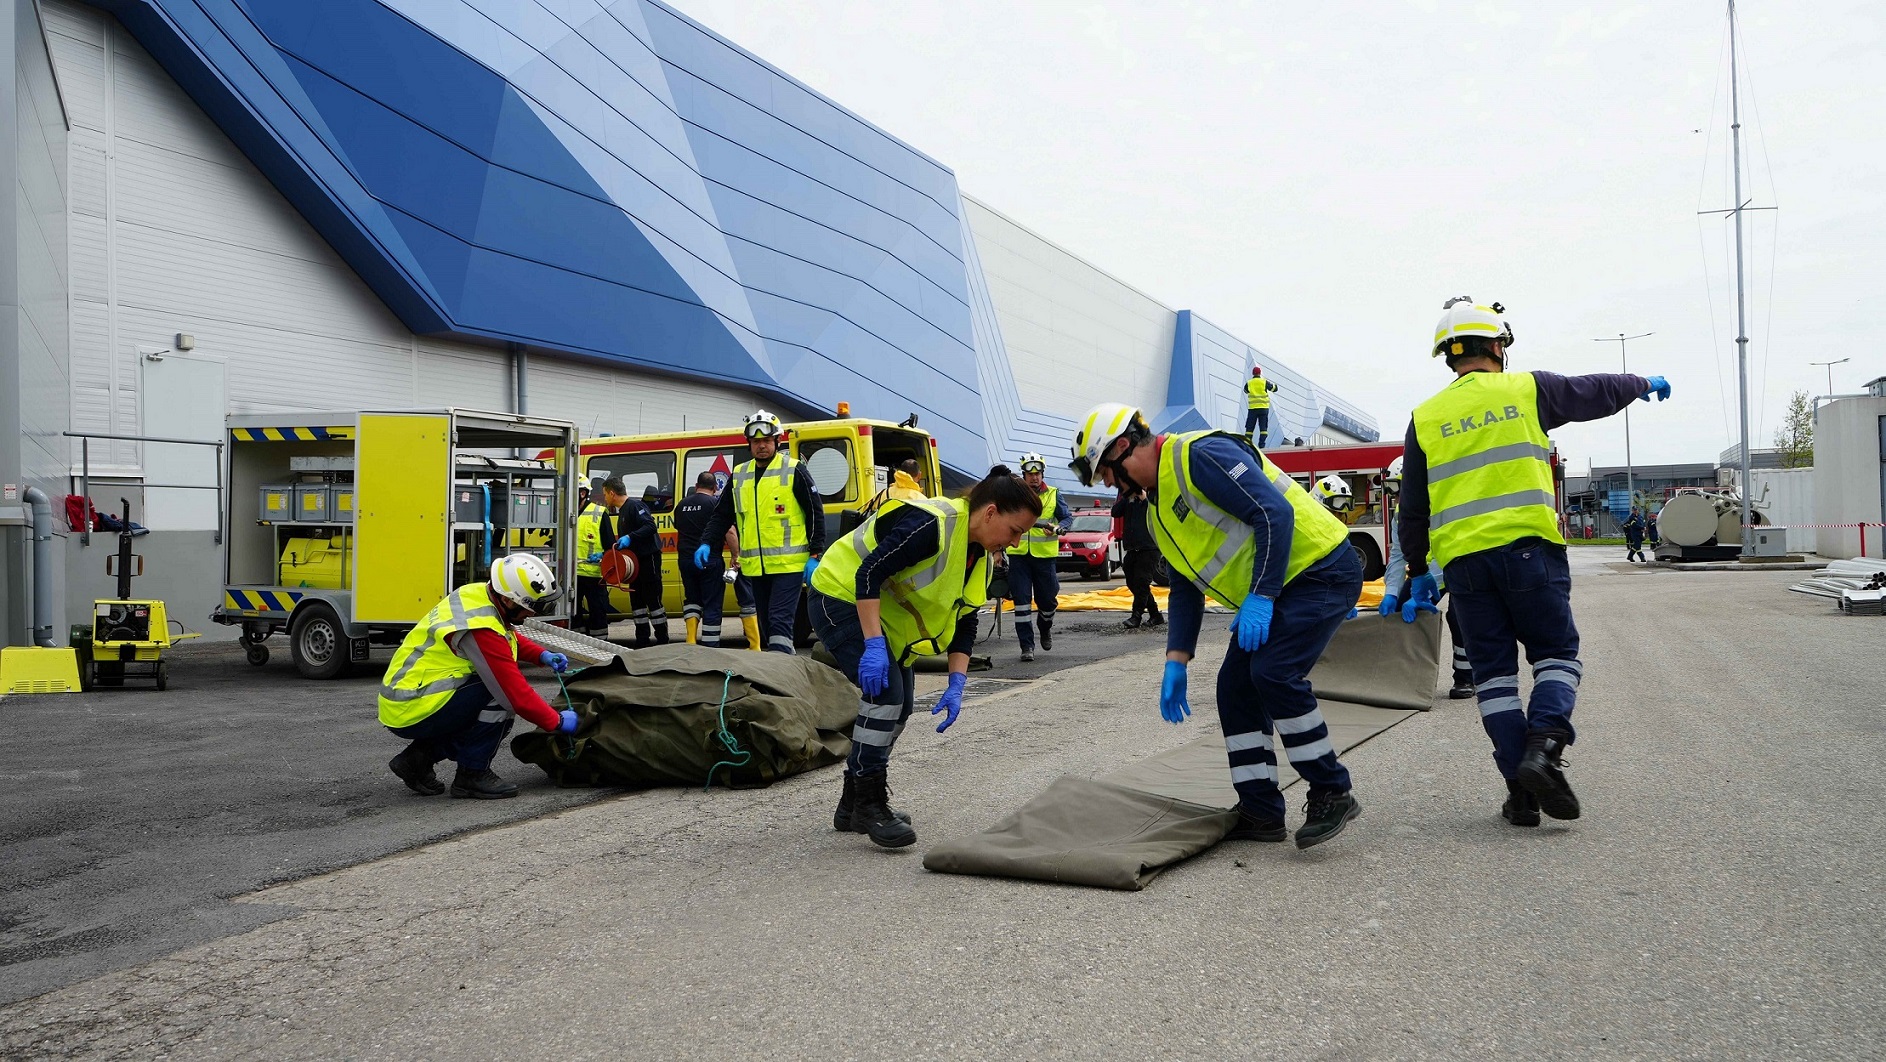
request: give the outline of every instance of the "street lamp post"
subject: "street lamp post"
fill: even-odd
[[[1849,357],[1825,362],[1810,362],[1810,365],[1822,367],[1826,368],[1828,381],[1826,394],[1830,396],[1834,394],[1831,382],[1831,366],[1837,364],[1841,364],[1849,362],[1852,358]]]
[[[1630,421],[1630,406],[1624,409],[1625,419],[1627,476],[1627,497],[1631,506],[1636,504],[1634,484],[1634,464],[1632,459]],[[1628,341],[1649,337],[1655,333],[1647,333],[1631,336],[1620,333],[1615,337],[1596,338],[1593,342],[1618,342],[1620,346],[1620,359],[1623,372],[1628,373],[1628,366],[1625,346]]]

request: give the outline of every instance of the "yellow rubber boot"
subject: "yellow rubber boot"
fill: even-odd
[[[742,624],[748,643],[748,649],[755,651],[762,651],[764,647],[761,642],[759,625],[757,616],[742,616]]]
[[[701,620],[697,617],[690,616],[685,618],[686,634],[685,638],[686,644],[693,645],[698,644],[698,636]]]

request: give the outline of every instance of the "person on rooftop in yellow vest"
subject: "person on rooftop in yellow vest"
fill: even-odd
[[[1019,460],[1023,483],[1040,498],[1042,513],[1019,544],[997,563],[1005,564],[1021,661],[1033,662],[1037,628],[1043,652],[1052,650],[1052,629],[1057,609],[1059,581],[1056,565],[1060,549],[1060,537],[1071,529],[1072,513],[1055,488],[1047,485],[1045,478],[1045,460],[1039,453],[1024,453]]]
[[[888,758],[914,706],[914,660],[920,656],[947,654],[948,685],[931,712],[944,715],[937,732],[948,730],[961,710],[970,652],[977,632],[977,612],[987,601],[991,557],[1016,544],[1042,513],[1041,498],[999,464],[963,498],[889,501],[855,530],[838,538],[813,576],[807,612],[822,644],[862,692],[833,828],[866,834],[880,847],[910,846],[917,838],[908,816],[888,806]]]
[[[1304,820],[1295,837],[1300,849],[1335,838],[1361,811],[1317,703],[1307,674],[1360,597],[1363,570],[1344,525],[1241,435],[1208,431],[1155,435],[1138,409],[1115,402],[1098,405],[1076,426],[1071,467],[1085,486],[1101,481],[1118,489],[1147,491],[1149,526],[1171,573],[1167,651],[1160,703],[1162,717],[1176,725],[1188,717],[1187,668],[1194,655],[1207,596],[1236,611],[1227,652],[1217,674],[1216,701],[1241,814],[1226,838],[1280,843],[1288,836],[1276,760],[1277,745],[1309,787]]]
[[[766,650],[792,655],[801,587],[810,583],[826,544],[826,526],[823,506],[808,469],[790,455],[780,418],[761,409],[746,418],[744,433],[752,460],[737,465],[703,533],[701,545],[696,549],[696,567],[707,567],[712,544],[719,543],[730,527],[738,532],[739,570],[751,583]]]
[[[1548,372],[1508,373],[1513,334],[1501,304],[1479,305],[1464,297],[1447,301],[1430,349],[1458,378],[1415,409],[1405,436],[1398,537],[1409,577],[1404,619],[1432,606],[1440,591],[1432,569],[1441,571],[1465,644],[1481,716],[1507,789],[1501,815],[1514,826],[1538,826],[1540,811],[1560,820],[1580,817],[1580,804],[1562,772],[1561,752],[1576,739],[1571,717],[1582,672],[1570,600],[1570,574],[1557,510],[1549,431],[1566,423],[1596,420],[1615,414],[1635,400],[1668,399],[1672,386],[1660,376],[1597,374],[1567,377]],[[1518,648],[1524,645],[1533,680],[1529,704],[1520,699]]]
[[[1243,433],[1249,438],[1253,438],[1260,448],[1268,446],[1269,415],[1271,403],[1271,394],[1279,390],[1276,384],[1263,378],[1261,368],[1253,366],[1251,379],[1246,382],[1247,402],[1247,416]]]
[[[500,778],[489,766],[517,714],[546,731],[573,733],[579,724],[575,711],[553,709],[531,688],[518,669],[519,659],[530,659],[561,674],[570,665],[565,655],[545,649],[514,629],[517,623],[544,610],[559,594],[554,573],[545,561],[530,554],[511,554],[493,562],[487,582],[468,584],[450,593],[412,629],[394,654],[380,688],[378,708],[381,723],[411,744],[388,763],[391,770],[415,793],[434,796],[446,790],[432,770],[439,760],[456,760],[457,772],[450,788],[454,798],[496,799],[516,796],[517,786]]]

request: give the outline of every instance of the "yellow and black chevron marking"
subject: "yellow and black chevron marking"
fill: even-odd
[[[305,595],[290,591],[254,590],[242,590],[226,589],[224,596],[224,610],[246,612],[268,612],[291,613]]]
[[[354,437],[354,429],[350,425],[329,427],[236,428],[230,431],[232,439],[238,441],[314,441],[350,439]]]

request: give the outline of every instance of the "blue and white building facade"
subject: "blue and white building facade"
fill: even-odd
[[[221,412],[450,404],[569,418],[596,435],[725,426],[760,405],[793,419],[830,415],[842,400],[858,415],[898,420],[917,412],[948,468],[964,479],[1031,448],[1058,459],[1076,416],[1097,400],[1137,401],[1161,427],[1242,427],[1244,381],[1255,363],[1278,385],[1271,440],[1373,440],[1371,417],[1189,309],[1169,308],[961,192],[950,169],[656,0],[0,0],[15,24],[17,214],[37,211],[45,244],[15,284],[48,321],[30,331],[44,351],[17,355],[21,399],[33,385],[24,450],[0,474],[68,494],[80,454],[63,430],[128,435],[178,431],[176,406],[152,381],[189,358],[222,375]],[[155,447],[94,442],[91,471],[139,499]]]

